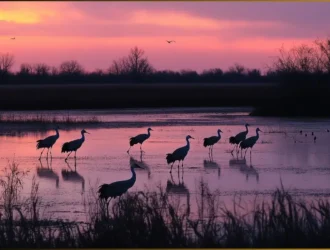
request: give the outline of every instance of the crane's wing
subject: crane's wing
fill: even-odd
[[[255,136],[251,136],[253,137],[250,137],[244,140],[240,143],[240,147],[243,148],[245,148],[253,146],[256,142],[257,141],[257,137]]]
[[[142,142],[147,139],[148,135],[146,134],[140,134],[136,136],[135,139],[136,141],[141,142]]]
[[[245,140],[247,133],[247,131],[243,131],[243,132],[238,133],[235,137],[236,140],[240,141]]]

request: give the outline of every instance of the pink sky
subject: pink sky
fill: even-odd
[[[330,3],[324,2],[315,3],[311,2],[282,3],[274,2],[125,2],[0,2],[0,53],[11,53],[15,55],[15,66],[14,71],[18,69],[21,63],[38,63],[43,62],[55,67],[65,60],[77,60],[89,71],[96,69],[107,69],[113,60],[127,55],[131,47],[137,46],[145,50],[146,54],[155,68],[160,70],[167,69],[173,70],[190,69],[199,71],[210,68],[219,68],[226,69],[235,63],[240,63],[250,68],[256,67],[263,69],[273,56],[278,55],[278,50],[283,44],[286,48],[303,43],[309,43],[318,38],[324,38],[330,35]],[[169,44],[164,40],[176,40],[175,44]],[[10,37],[17,37],[11,41]]]

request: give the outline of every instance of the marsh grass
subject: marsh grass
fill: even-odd
[[[91,188],[83,201],[87,212],[88,221],[85,225],[77,222],[64,222],[60,220],[43,219],[40,215],[41,200],[38,194],[38,185],[34,179],[30,195],[27,199],[21,199],[22,181],[26,173],[20,171],[16,163],[12,163],[6,170],[1,180],[1,199],[3,214],[0,220],[0,247],[146,247],[328,247],[330,243],[329,237],[330,229],[330,203],[326,200],[320,200],[308,201],[291,196],[282,186],[269,197],[260,201],[254,200],[252,208],[248,211],[242,199],[234,199],[233,207],[229,209],[221,201],[221,192],[210,192],[207,184],[202,181],[198,184],[197,207],[197,214],[192,214],[189,207],[175,206],[171,201],[167,193],[160,186],[157,191],[130,192],[112,202],[108,217],[97,197],[95,188]]]
[[[65,116],[59,117],[44,115],[34,115],[26,116],[28,115],[6,114],[0,114],[0,124],[29,124],[58,125],[73,125],[78,124],[76,125],[83,124],[96,124],[101,122],[98,117],[94,116],[83,118],[73,117],[69,115]]]

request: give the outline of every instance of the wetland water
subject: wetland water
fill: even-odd
[[[84,143],[77,153],[77,161],[70,157],[67,163],[63,160],[67,154],[61,154],[61,145],[65,142],[80,138],[82,126],[75,129],[61,128],[60,137],[53,148],[53,158],[47,162],[45,158],[38,160],[40,152],[36,150],[36,141],[56,132],[53,131],[41,132],[36,129],[18,135],[14,133],[19,126],[0,125],[0,169],[4,169],[10,161],[15,160],[21,169],[30,171],[24,182],[24,194],[29,195],[33,176],[39,181],[39,193],[46,207],[45,214],[56,218],[81,220],[85,219],[83,199],[90,189],[104,183],[131,178],[130,164],[136,161],[145,168],[136,170],[137,175],[136,182],[129,192],[156,188],[161,185],[184,203],[188,197],[192,206],[196,201],[196,192],[199,181],[202,177],[212,190],[219,190],[220,200],[230,207],[234,196],[240,195],[248,200],[253,200],[256,195],[269,195],[282,184],[294,194],[306,197],[328,197],[330,193],[330,132],[330,119],[267,118],[249,117],[247,109],[233,108],[206,108],[204,109],[147,109],[116,111],[70,111],[70,117],[95,116],[101,120],[102,124],[84,128],[89,132]],[[254,135],[257,126],[263,131],[252,152],[252,158],[248,153],[245,160],[229,154],[233,147],[229,143],[229,137],[243,131],[245,122],[250,124],[248,137]],[[191,141],[191,147],[184,164],[184,172],[178,176],[177,163],[173,167],[172,177],[169,172],[170,168],[165,159],[166,153],[171,153],[177,148],[185,145],[185,135],[191,135],[196,139]],[[129,146],[129,137],[146,132],[148,127],[152,128],[151,136],[143,145],[142,164],[138,144],[132,148],[129,156],[126,152]],[[208,157],[208,149],[203,147],[203,138],[215,135],[219,127],[223,132],[220,142],[213,147],[213,160]],[[67,111],[40,112],[52,116],[67,116]],[[33,112],[10,112],[21,117],[37,114]],[[317,138],[314,144],[312,131]],[[24,126],[19,131],[24,132]],[[303,134],[298,133],[303,129]]]

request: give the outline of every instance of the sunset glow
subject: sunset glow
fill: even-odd
[[[87,70],[93,70],[97,68],[107,69],[112,61],[126,55],[132,47],[137,46],[145,50],[146,54],[155,68],[177,70],[186,69],[201,70],[209,68],[227,68],[235,63],[241,63],[251,68],[255,67],[262,68],[278,50],[282,46],[288,47],[303,43],[308,44],[319,38],[327,37],[329,32],[326,26],[330,19],[327,14],[330,10],[330,3],[271,3],[185,2],[162,3],[134,2],[128,3],[112,2],[0,2],[0,53],[11,53],[15,55],[15,71],[21,63],[35,63],[44,62],[52,66],[56,66],[65,60],[77,59]],[[176,40],[175,44],[167,44],[165,40]],[[314,13],[319,13],[309,18]]]

